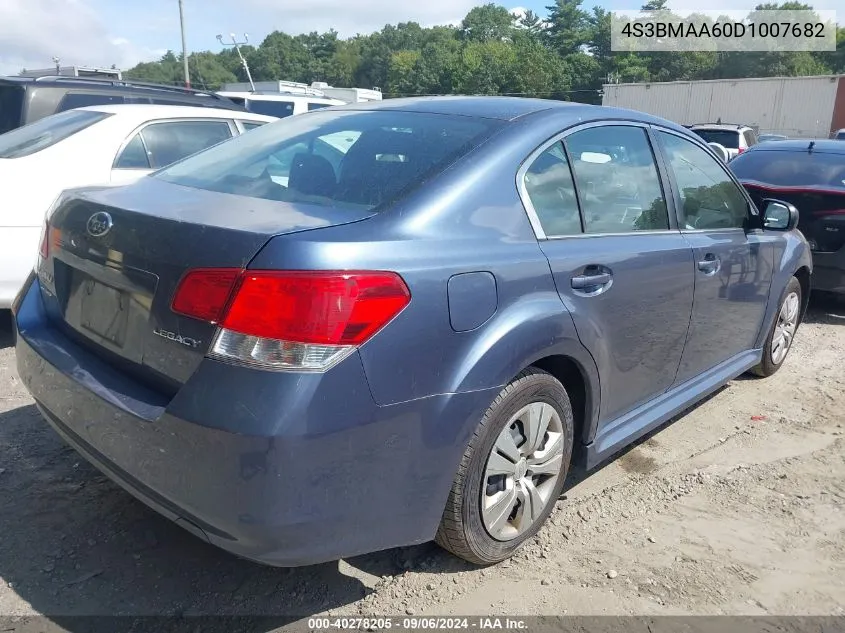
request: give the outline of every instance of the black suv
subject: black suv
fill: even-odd
[[[36,78],[14,77],[0,77],[0,134],[22,126],[58,112],[91,105],[134,103],[216,107],[244,111],[244,108],[225,98],[213,93],[157,84],[122,80],[50,76]]]

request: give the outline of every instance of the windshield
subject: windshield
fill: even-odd
[[[730,163],[730,167],[739,179],[755,181],[776,186],[793,187],[807,187],[811,186],[845,188],[845,154],[799,151],[774,151],[758,150],[743,153]]]
[[[281,201],[370,209],[393,201],[408,189],[443,169],[486,138],[499,123],[493,120],[393,111],[338,111],[322,110],[272,123],[175,164],[153,176],[176,184],[213,191]]]
[[[24,90],[21,86],[0,85],[0,134],[7,132],[20,126],[22,119],[22,114],[24,99]]]
[[[695,129],[694,132],[708,143],[717,143],[728,149],[739,149],[739,133],[735,131],[723,130]]]
[[[71,110],[44,118],[25,126],[0,135],[0,158],[17,158],[30,155],[45,149],[73,135],[110,115],[101,112],[78,110]]]

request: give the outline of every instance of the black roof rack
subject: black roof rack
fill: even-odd
[[[138,81],[130,79],[115,79],[91,77],[74,77],[66,76],[52,75],[50,76],[40,76],[34,79],[36,82],[41,81],[49,81],[75,83],[83,83],[97,85],[108,85],[116,87],[134,87],[143,88],[201,96],[203,95],[217,98],[221,98],[213,92],[150,82]]]

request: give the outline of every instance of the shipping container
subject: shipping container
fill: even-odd
[[[783,134],[795,138],[828,138],[833,131],[845,127],[845,83],[841,74],[820,76],[735,79],[626,84],[607,84],[603,86],[602,105],[632,109],[659,116],[683,125],[706,123],[744,124],[754,128],[759,133]]]

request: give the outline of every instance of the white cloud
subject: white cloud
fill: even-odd
[[[0,0],[0,74],[15,74],[23,68],[47,68],[52,66],[53,55],[59,57],[63,65],[87,65],[128,67],[143,59],[154,58],[158,51],[135,45],[125,38],[111,34],[106,26],[85,0]]]
[[[396,0],[358,0],[351,2],[344,0],[310,0],[298,3],[281,3],[276,0],[245,0],[246,4],[260,10],[267,19],[267,32],[277,29],[292,34],[314,31],[323,31],[333,28],[343,37],[380,30],[386,24],[414,21],[426,26],[455,23],[455,15],[463,16],[474,6],[484,4],[484,0],[427,0],[423,2],[400,2]]]

